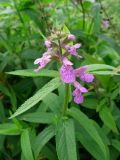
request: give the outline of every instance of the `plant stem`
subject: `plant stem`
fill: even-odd
[[[14,0],[13,1],[13,3],[16,10],[19,18],[21,22],[23,25],[24,30],[26,34],[28,43],[29,45],[30,48],[31,46],[31,45],[28,29],[27,31],[26,25],[19,10],[17,6],[17,2]]]
[[[63,113],[64,117],[66,115],[67,107],[68,109],[69,96],[69,84],[65,84],[65,95],[64,100]]]
[[[85,12],[84,8],[83,3],[84,2],[80,1],[81,8],[82,8],[83,20],[83,31],[85,28]]]

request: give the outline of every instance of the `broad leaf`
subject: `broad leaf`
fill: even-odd
[[[61,121],[58,123],[56,131],[56,148],[59,160],[77,160],[76,147],[75,138],[74,127],[73,122],[70,118],[69,120]]]
[[[21,139],[21,144],[22,152],[25,158],[25,160],[34,160],[34,159],[31,147],[29,135],[29,131],[30,130],[26,129],[22,132]]]
[[[44,86],[34,95],[22,104],[17,110],[10,118],[11,118],[15,117],[28,110],[31,108],[41,100],[48,94],[57,88],[58,88],[61,83],[60,79],[58,78],[56,78],[54,79],[49,82]]]

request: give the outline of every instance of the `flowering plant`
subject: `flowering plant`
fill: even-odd
[[[70,55],[74,56],[77,58],[82,58],[77,52],[77,48],[78,50],[81,46],[80,42],[74,45],[70,45],[71,41],[75,41],[76,37],[72,34],[70,34],[66,36],[65,33],[57,33],[59,34],[55,37],[55,36],[48,37],[50,38],[47,40],[45,40],[45,45],[47,49],[47,51],[43,54],[42,58],[39,58],[34,61],[34,64],[39,64],[39,67],[34,71],[37,72],[43,68],[53,59],[57,59],[61,64],[60,71],[60,75],[61,79],[64,83],[71,84],[75,87],[75,91],[74,89],[73,93],[75,103],[79,104],[83,102],[83,98],[84,99],[82,94],[88,91],[85,87],[83,87],[80,83],[76,81],[76,79],[78,76],[81,81],[89,83],[93,81],[94,80],[94,76],[91,74],[86,73],[87,67],[87,65],[76,69],[73,68],[73,64],[69,59]],[[58,39],[58,42],[55,42],[55,38],[56,40],[58,35],[58,37],[61,37],[61,39]],[[55,43],[55,45],[53,44]]]

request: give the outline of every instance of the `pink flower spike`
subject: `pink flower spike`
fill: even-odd
[[[46,40],[45,42],[45,46],[48,48],[52,47],[51,46],[51,41],[50,40]]]
[[[68,40],[70,40],[74,41],[76,38],[73,34],[69,34],[68,36]]]
[[[74,64],[65,57],[63,57],[62,61],[65,66],[69,65],[73,65]]]
[[[70,65],[65,65],[67,66],[63,65],[62,66],[60,70],[60,73],[62,81],[66,83],[73,83],[75,80],[75,76],[73,67]]]

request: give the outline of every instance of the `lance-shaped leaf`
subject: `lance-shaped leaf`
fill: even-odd
[[[72,119],[68,119],[70,120],[65,120],[58,122],[56,132],[56,145],[57,153],[59,160],[77,160],[76,147],[75,139],[74,126]]]
[[[14,123],[2,123],[4,124],[0,124],[0,135],[18,135],[22,132],[21,131]]]
[[[46,128],[40,133],[39,134],[36,138],[34,143],[33,144],[33,149],[35,157],[36,158],[37,158],[40,152],[45,145],[54,135],[55,134],[53,126],[50,126]]]
[[[34,159],[31,146],[29,135],[29,131],[30,130],[26,129],[22,132],[21,139],[21,144],[22,152],[26,160],[34,160]]]
[[[27,70],[18,70],[9,72],[5,72],[8,74],[21,76],[32,77],[40,77],[40,76],[44,77],[42,76],[47,77],[58,77],[59,76],[59,72],[58,71],[45,69],[39,70],[41,71],[36,73],[34,70],[30,69],[25,69]]]
[[[109,160],[109,156],[108,152],[109,154],[107,147],[104,143],[104,142],[98,132],[90,119],[83,113],[78,109],[76,108],[72,108],[68,110],[68,114],[70,115],[77,121],[81,128],[83,128],[82,132],[78,134],[78,137],[81,142],[88,151],[93,155],[94,155],[95,159],[97,157],[98,160]],[[91,142],[91,146],[94,150],[93,146],[93,143],[96,144],[94,147],[97,147],[97,149],[95,149],[95,150],[91,152],[90,144]],[[86,143],[87,141],[88,139],[88,144]],[[90,139],[88,137],[89,135]],[[86,142],[85,140],[86,138]]]
[[[23,113],[31,108],[41,100],[48,94],[57,88],[58,88],[61,83],[60,79],[58,78],[56,78],[54,79],[49,82],[38,91],[37,92],[37,93],[30,98],[21,105],[17,110],[10,118],[16,117],[17,116],[21,114],[22,113]]]

